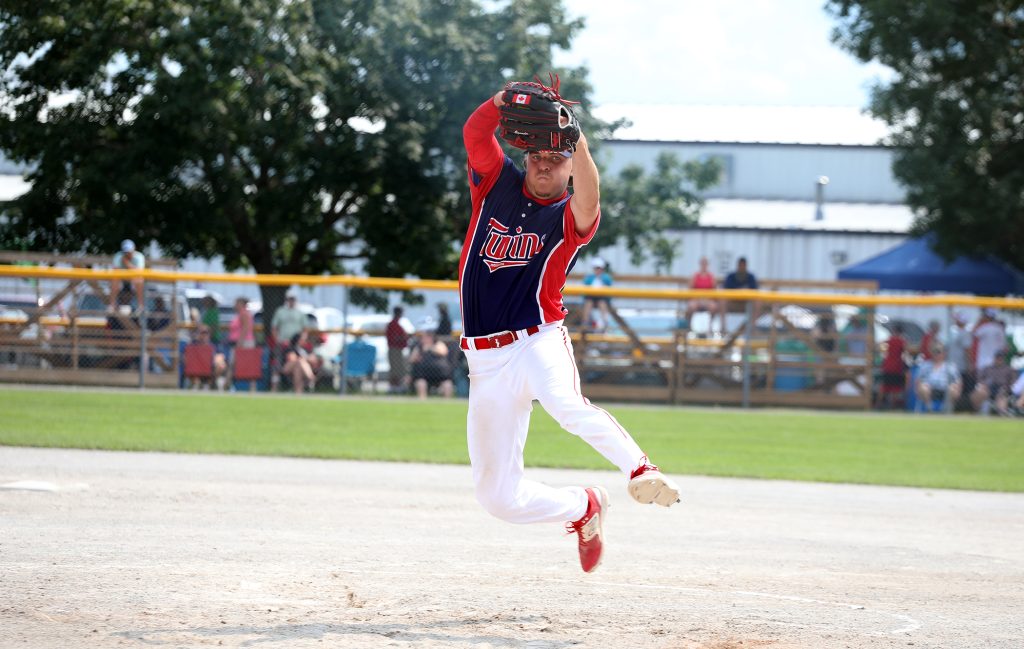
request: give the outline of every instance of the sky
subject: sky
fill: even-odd
[[[571,51],[556,53],[555,65],[588,65],[596,104],[668,104],[750,106],[836,106],[864,108],[868,102],[870,83],[887,77],[887,68],[878,64],[863,64],[831,43],[829,36],[836,22],[824,11],[825,0],[640,0],[628,4],[618,0],[562,0],[571,18],[584,17],[587,26],[575,37]]]

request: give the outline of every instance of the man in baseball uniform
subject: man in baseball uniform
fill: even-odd
[[[530,150],[525,153],[525,171],[504,154],[495,136],[507,92],[503,90],[477,108],[467,121],[463,130],[473,211],[461,254],[459,272],[460,300],[464,329],[460,345],[468,359],[470,386],[467,437],[477,499],[493,516],[514,523],[566,522],[567,530],[577,534],[581,567],[589,573],[599,565],[603,549],[602,526],[610,500],[602,487],[551,487],[524,477],[523,456],[533,399],[538,401],[564,428],[586,441],[628,477],[628,492],[639,502],[669,506],[679,501],[679,488],[653,465],[631,437],[609,413],[591,404],[583,395],[570,339],[562,320],[566,313],[560,292],[581,249],[594,237],[600,217],[598,172],[582,134],[573,150]],[[571,177],[574,193],[566,191]]]

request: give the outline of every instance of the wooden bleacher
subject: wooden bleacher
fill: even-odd
[[[838,332],[816,337],[793,321],[781,303],[765,299],[754,304],[754,335],[747,341],[747,317],[734,318],[734,324],[713,336],[691,332],[682,317],[686,300],[672,300],[680,320],[676,329],[653,337],[633,330],[611,302],[610,314],[621,332],[613,337],[584,330],[581,322],[569,323],[574,335],[574,348],[588,398],[669,403],[703,403],[869,409],[873,387],[873,328],[869,327],[863,355],[843,354]],[[760,280],[761,288],[774,291],[823,289],[830,292],[877,293],[877,282],[785,280]],[[615,275],[616,285],[664,286],[682,290],[689,287],[688,277]],[[736,307],[728,312],[746,314],[746,301],[729,300]],[[749,381],[744,391],[744,369],[749,369]],[[807,311],[818,312],[822,307],[806,305]],[[582,283],[582,274],[569,278]]]
[[[0,382],[71,384],[125,386],[177,387],[179,360],[178,346],[179,328],[188,324],[178,319],[178,309],[174,309],[175,289],[174,283],[148,284],[169,301],[168,325],[157,331],[143,330],[140,318],[121,313],[107,313],[110,286],[105,282],[90,279],[34,280],[34,290],[25,294],[37,296],[38,307],[17,309],[26,316],[0,318]],[[108,268],[113,256],[77,255],[59,255],[13,251],[0,251],[0,264],[28,264],[43,267],[86,268]],[[170,269],[178,267],[177,259],[147,259],[147,267]],[[140,372],[140,359],[145,333],[145,372]]]

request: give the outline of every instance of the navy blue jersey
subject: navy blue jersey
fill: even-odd
[[[529,195],[524,188],[525,173],[502,153],[493,135],[498,109],[493,109],[494,123],[490,123],[491,112],[486,103],[469,119],[478,121],[487,138],[475,143],[466,140],[470,163],[468,173],[473,209],[460,260],[459,281],[464,335],[474,337],[562,320],[567,312],[563,305],[561,291],[581,248],[593,238],[597,222],[585,236],[577,234],[567,192],[553,200],[543,200]],[[489,169],[489,173],[482,173],[473,164]]]

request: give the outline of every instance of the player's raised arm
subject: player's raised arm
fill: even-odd
[[[464,144],[467,152],[470,168],[482,175],[488,175],[500,169],[504,155],[494,135],[501,115],[499,108],[502,104],[501,99],[502,91],[479,106],[468,118],[463,129]]]
[[[576,232],[582,236],[591,231],[598,218],[600,209],[599,173],[590,153],[585,135],[581,132],[572,161],[573,196],[570,201],[570,205],[574,219]]]

